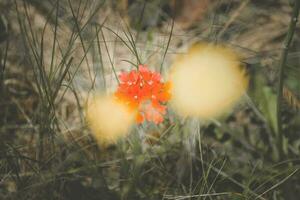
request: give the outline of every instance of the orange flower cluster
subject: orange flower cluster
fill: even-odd
[[[170,82],[164,83],[159,73],[150,71],[146,65],[139,65],[137,70],[133,70],[129,72],[122,72],[119,77],[120,83],[116,92],[115,91],[115,96],[122,102],[126,103],[131,108],[138,111],[137,113],[136,120],[139,124],[146,120],[151,121],[157,124],[163,122],[164,119],[163,116],[166,112],[166,106],[164,105],[170,98]]]

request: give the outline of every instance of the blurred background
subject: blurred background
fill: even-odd
[[[296,20],[300,2],[296,0],[149,0],[0,0],[0,199],[66,200],[153,199],[250,199],[298,200],[300,193],[300,114],[300,30]],[[98,146],[86,123],[84,110],[87,98],[94,92],[114,91],[117,84],[114,73],[132,69],[139,62],[146,64],[153,70],[161,71],[167,80],[167,73],[177,55],[185,53],[190,46],[198,42],[222,43],[239,53],[250,77],[250,84],[247,93],[233,111],[219,118],[204,122],[181,119],[170,110],[164,122],[158,125],[147,123],[134,127],[127,138],[108,146]],[[191,135],[202,136],[191,142]]]

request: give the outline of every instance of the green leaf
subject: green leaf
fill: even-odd
[[[259,105],[260,108],[266,118],[267,119],[271,129],[277,134],[278,133],[277,124],[276,112],[277,108],[276,99],[277,99],[276,95],[272,90],[270,87],[264,86],[262,88],[260,100]]]
[[[277,96],[270,86],[269,87],[266,83],[265,78],[261,73],[257,73],[254,78],[252,88],[253,89],[249,92],[252,94],[250,94],[254,99],[254,101],[260,111],[261,111],[267,122],[272,131],[276,134],[278,133],[277,126],[277,119],[276,114],[277,106],[276,102],[277,100]]]

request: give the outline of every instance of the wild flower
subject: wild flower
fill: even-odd
[[[129,132],[130,128],[134,121],[135,114],[124,104],[120,102],[113,96],[97,96],[88,103],[86,111],[86,116],[87,122],[95,138],[99,144],[108,144],[115,143],[118,139],[126,136]]]
[[[171,104],[174,109],[179,115],[197,117],[204,119],[216,117],[229,110],[240,98],[246,91],[248,84],[248,78],[237,54],[227,47],[220,45],[206,44],[198,44],[189,49],[187,53],[178,57],[171,68],[170,77],[172,84],[171,92],[172,96]]]
[[[127,105],[134,110],[137,110],[136,119],[137,123],[141,123],[146,120],[157,124],[163,122],[164,117],[162,116],[166,114],[166,107],[165,103],[170,99],[170,93],[169,91],[170,87],[170,83],[164,83],[160,74],[156,72],[150,71],[146,65],[139,65],[137,70],[132,70],[129,72],[122,72],[119,77],[120,83],[115,94],[115,95],[119,100]]]

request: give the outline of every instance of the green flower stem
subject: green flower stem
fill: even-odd
[[[282,99],[283,93],[284,77],[284,73],[285,67],[287,60],[288,52],[295,32],[296,26],[298,19],[300,4],[300,0],[295,0],[292,14],[290,23],[287,34],[285,39],[284,46],[283,50],[281,54],[279,68],[279,80],[277,90],[277,108],[276,112],[277,116],[277,132],[278,130],[277,138],[278,148],[280,152],[280,158],[283,154],[283,143],[282,122],[281,113]]]

